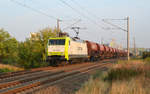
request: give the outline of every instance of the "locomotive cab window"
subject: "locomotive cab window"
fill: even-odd
[[[65,45],[65,39],[52,39],[50,40],[49,41],[49,45]]]

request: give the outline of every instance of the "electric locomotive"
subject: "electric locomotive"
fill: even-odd
[[[61,61],[66,61],[70,63],[70,62],[78,60],[79,61],[96,61],[98,60],[108,58],[106,59],[112,58],[116,58],[125,57],[127,56],[127,52],[123,50],[118,50],[120,49],[113,48],[103,45],[89,41],[80,40],[79,38],[73,38],[69,37],[65,36],[67,37],[61,37],[49,38],[48,42],[47,51],[47,59],[52,65],[54,64],[61,63]]]
[[[47,56],[47,60],[51,62],[52,63],[56,63],[58,61],[70,61],[80,59],[80,60],[83,59],[87,59],[88,57],[87,45],[86,42],[75,38],[65,37],[57,37],[55,38],[49,38],[48,43]]]

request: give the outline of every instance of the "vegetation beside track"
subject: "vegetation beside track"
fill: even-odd
[[[112,68],[110,70],[103,72],[99,71],[90,78],[88,82],[84,84],[82,88],[78,91],[77,90],[76,94],[149,94],[150,90],[149,91],[150,85],[150,65],[150,59],[148,58],[144,60],[140,60],[122,61],[118,61],[116,65],[115,63]]]
[[[3,64],[7,64],[20,67],[27,69],[41,67],[47,66],[47,63],[45,63],[46,57],[46,51],[45,49],[47,45],[48,38],[51,37],[55,37],[57,33],[57,31],[56,29],[46,28],[39,31],[36,36],[29,38],[28,37],[25,41],[19,42],[21,41],[17,41],[17,39],[11,36],[8,32],[3,29],[0,29],[0,62]]]
[[[10,72],[14,72],[14,70],[11,70],[7,68],[2,68],[4,69],[0,69],[0,73],[5,73]]]
[[[10,65],[0,64],[0,73],[9,72],[20,71],[25,69],[17,67]]]
[[[150,57],[150,52],[145,51],[144,53],[143,51],[142,58],[144,59]]]

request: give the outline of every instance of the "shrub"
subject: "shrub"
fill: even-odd
[[[0,73],[9,72],[13,72],[15,70],[11,70],[7,68],[3,68],[5,69],[0,69]]]
[[[143,73],[141,72],[143,71],[134,69],[120,68],[122,69],[119,68],[117,69],[112,69],[108,72],[108,76],[104,79],[107,80],[111,81],[116,80],[127,80],[131,78],[139,75]]]
[[[150,65],[146,65],[148,64],[140,60],[132,61],[119,61],[118,64],[114,64],[114,66],[109,70],[104,73],[100,71],[98,71],[91,77],[87,83],[83,85],[83,87],[75,94],[149,94],[150,82]]]
[[[142,54],[143,59],[144,59],[148,57],[150,57],[150,52],[143,52],[143,56]]]

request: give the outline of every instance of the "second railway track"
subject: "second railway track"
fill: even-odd
[[[32,88],[39,87],[40,85],[40,87],[48,83],[53,83],[59,80],[66,79],[64,78],[70,77],[72,76],[81,74],[87,71],[90,71],[94,69],[102,67],[102,66],[111,65],[111,63],[93,63],[95,64],[90,63],[92,64],[87,64],[86,66],[86,64],[83,66],[79,66],[73,67],[72,65],[72,68],[69,67],[65,69],[65,66],[64,69],[62,68],[59,70],[55,69],[58,71],[49,71],[51,70],[42,73],[38,75],[37,74],[36,72],[35,75],[37,76],[26,77],[28,78],[22,78],[21,80],[17,80],[20,78],[11,81],[11,80],[7,82],[7,81],[3,83],[0,83],[0,94],[14,94],[19,93],[23,91],[25,91]]]

